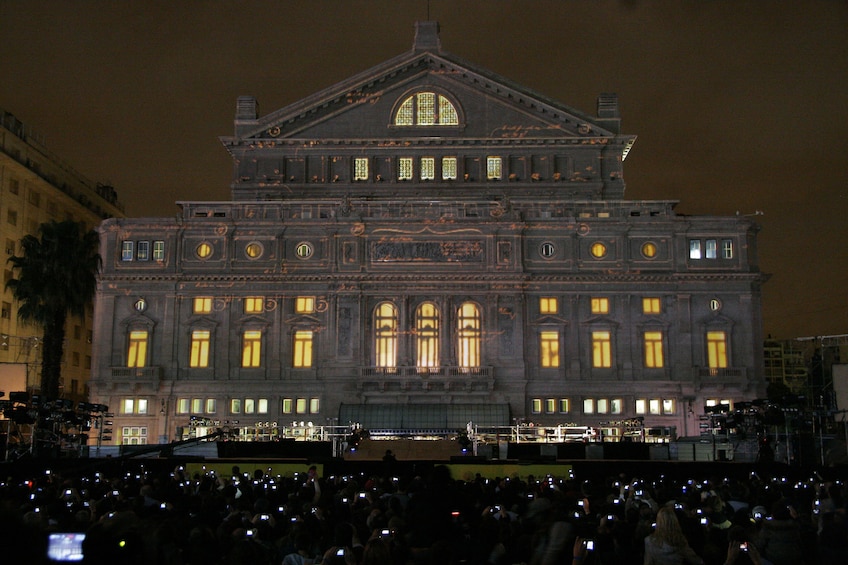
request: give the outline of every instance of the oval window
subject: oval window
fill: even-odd
[[[644,257],[648,258],[652,258],[656,257],[657,253],[657,247],[654,243],[650,242],[646,242],[641,246],[641,251]]]
[[[312,245],[306,242],[302,242],[297,245],[295,251],[298,258],[305,259],[310,257],[313,253],[313,249]]]
[[[203,242],[197,246],[196,251],[197,256],[202,259],[208,259],[212,254],[213,249],[211,245],[206,242]]]
[[[250,242],[245,248],[245,253],[249,259],[255,259],[261,256],[263,252],[263,247],[260,243],[256,242]]]
[[[597,242],[593,243],[590,249],[591,254],[596,258],[603,258],[607,253],[607,248],[603,243]]]
[[[545,258],[549,258],[553,257],[556,253],[556,248],[554,244],[550,242],[543,242],[540,247],[540,255]]]
[[[715,298],[710,300],[710,310],[715,312],[721,310],[722,304],[720,300]]]

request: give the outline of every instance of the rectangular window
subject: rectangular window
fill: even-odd
[[[569,413],[570,411],[570,399],[566,398],[560,398],[559,401],[559,412],[562,413]]]
[[[502,179],[502,161],[501,157],[489,156],[491,157],[487,157],[487,180],[498,180]]]
[[[136,410],[137,414],[148,414],[148,399],[137,399]]]
[[[637,399],[635,402],[635,413],[638,415],[643,415],[647,413],[647,399]]]
[[[457,176],[457,157],[442,157],[442,180],[456,180]]]
[[[37,191],[31,190],[29,193],[29,197],[28,199],[30,204],[37,208],[40,207],[40,195]]]
[[[662,332],[654,331],[644,332],[644,359],[645,367],[650,368],[660,368],[664,367],[663,347],[663,337]]]
[[[241,399],[231,399],[230,404],[230,414],[241,414],[242,410],[242,403]]]
[[[733,259],[734,255],[733,246],[733,241],[729,239],[723,239],[722,242],[722,259]]]
[[[268,407],[269,406],[268,399],[264,398],[257,399],[257,414],[268,414]]]
[[[649,399],[648,404],[649,413],[652,415],[656,415],[660,414],[660,406],[661,402],[660,399]]]
[[[13,255],[15,254],[16,246],[15,241],[7,238],[5,244],[5,251],[7,255]]]
[[[165,242],[160,240],[153,242],[153,250],[152,259],[155,261],[164,261]]]
[[[675,414],[675,401],[672,399],[662,399],[662,414]]]
[[[206,399],[205,406],[205,412],[208,414],[215,414],[217,406],[216,405],[216,399],[213,399],[209,398],[211,399]]]
[[[643,314],[661,314],[661,303],[660,298],[656,297],[645,297],[642,302],[643,306]]]
[[[195,297],[193,300],[193,314],[206,314],[211,313],[212,309],[212,297]]]
[[[188,414],[190,409],[190,400],[187,398],[178,398],[176,405],[176,414]]]
[[[122,400],[121,413],[126,414],[134,414],[135,410],[135,399],[127,398]]]
[[[146,366],[146,355],[148,344],[148,332],[145,330],[134,330],[130,332],[129,339],[127,362],[127,367],[133,367],[140,368]]]
[[[621,414],[623,409],[623,402],[621,398],[610,399],[610,413],[615,414]]]
[[[597,413],[602,414],[607,414],[609,411],[609,400],[605,398],[601,398],[603,399],[598,399],[596,405]]]
[[[261,359],[261,342],[262,332],[259,330],[246,330],[243,335],[242,358],[242,367],[248,368],[255,367],[260,367]]]
[[[193,330],[191,338],[191,342],[190,361],[189,366],[193,368],[203,368],[208,367],[209,362],[210,342],[211,331],[207,330]]]
[[[150,257],[150,245],[149,241],[137,241],[137,252],[136,257],[138,261],[148,261]]]
[[[354,158],[354,181],[361,181],[368,180],[369,176],[369,162],[368,158],[362,157]]]
[[[203,412],[203,399],[199,398],[193,398],[191,402],[191,413],[195,414],[199,414]]]
[[[295,331],[293,349],[293,367],[300,368],[312,367],[313,339],[313,331]]]
[[[80,363],[80,356],[79,352],[72,352],[72,366],[79,367]]]
[[[554,314],[558,313],[558,299],[555,297],[541,297],[539,302],[540,314]]]
[[[545,400],[545,412],[549,414],[553,414],[555,412],[556,408],[556,399],[552,398],[549,398]]]
[[[19,181],[16,179],[11,179],[9,185],[9,191],[11,194],[18,195],[19,193]]]
[[[591,299],[591,312],[594,314],[609,314],[609,299],[604,297],[597,297]]]
[[[11,319],[11,314],[12,306],[10,302],[2,302],[2,307],[0,307],[0,316],[3,319]]]
[[[411,180],[413,177],[413,159],[408,157],[402,157],[398,159],[398,180]]]
[[[134,241],[123,241],[121,249],[121,261],[132,261],[134,257]]]
[[[295,412],[298,414],[305,414],[307,410],[307,398],[297,398],[295,405]]]
[[[727,348],[726,333],[723,331],[709,331],[707,335],[708,365],[710,369],[715,370],[727,367]]]
[[[595,413],[595,403],[594,399],[590,398],[583,399],[583,414],[591,414]]]
[[[246,297],[244,300],[244,312],[249,314],[250,313],[260,313],[264,311],[264,297]]]
[[[310,314],[314,312],[315,297],[307,296],[300,296],[295,299],[295,312],[299,314]]]
[[[285,414],[289,414],[293,413],[293,399],[289,398],[283,398],[282,401],[282,406],[281,411]]]
[[[689,245],[689,259],[701,259],[702,257],[701,244],[701,240],[690,240]]]
[[[432,157],[422,157],[420,161],[420,176],[421,180],[435,180],[435,159]]]
[[[596,331],[592,333],[593,357],[593,367],[598,368],[611,368],[611,335],[609,331]]]
[[[11,209],[7,211],[7,222],[11,225],[16,226],[18,221],[17,216],[17,211]]]
[[[256,404],[254,399],[245,399],[243,405],[245,414],[251,414],[255,413]]]
[[[531,411],[532,413],[537,414],[541,413],[542,411],[542,399],[540,398],[533,398],[531,404],[532,404]]]
[[[705,255],[706,259],[717,259],[717,244],[716,240],[712,239],[708,239],[705,243]]]
[[[540,350],[541,358],[540,362],[542,367],[553,368],[560,366],[559,345],[559,332],[555,331],[544,331],[540,333]]]
[[[309,410],[310,414],[318,414],[320,411],[320,399],[316,398],[311,398],[309,402]]]

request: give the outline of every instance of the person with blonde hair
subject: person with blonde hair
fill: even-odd
[[[645,538],[644,544],[645,548],[644,565],[677,565],[685,563],[701,565],[705,562],[701,559],[689,545],[683,533],[673,508],[666,506],[661,508],[657,514],[655,531]]]

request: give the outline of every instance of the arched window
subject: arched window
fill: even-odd
[[[375,343],[374,347],[375,355],[375,363],[376,367],[391,369],[395,368],[397,364],[397,335],[398,325],[397,310],[393,304],[389,303],[383,303],[377,306],[375,313]]]
[[[463,368],[473,368],[481,366],[481,323],[479,309],[474,303],[467,302],[460,305],[457,321],[457,357],[458,365]]]
[[[425,368],[433,368],[438,367],[440,363],[439,354],[439,312],[436,306],[432,303],[423,303],[416,309],[416,324],[417,358],[416,366],[420,369]]]
[[[399,105],[394,118],[394,125],[401,126],[425,126],[448,125],[459,125],[459,115],[453,103],[443,95],[432,92],[419,92],[408,97]]]

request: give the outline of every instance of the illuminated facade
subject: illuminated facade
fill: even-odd
[[[675,201],[624,201],[623,163],[636,137],[622,134],[616,95],[600,95],[595,117],[565,106],[442,51],[435,22],[417,24],[414,49],[299,102],[261,117],[253,97],[238,98],[234,135],[221,138],[234,163],[231,202],[181,202],[181,218],[113,219],[101,224],[104,274],[98,296],[94,399],[115,411],[116,443],[174,440],[194,416],[247,430],[302,421],[388,427],[439,427],[458,423],[509,424],[515,421],[596,425],[604,421],[643,417],[647,425],[676,427],[680,435],[697,434],[697,418],[706,402],[754,398],[764,393],[760,290],[755,224],[747,217],[696,217],[675,215]]]
[[[9,257],[21,254],[20,241],[27,234],[38,235],[38,227],[45,222],[71,220],[84,223],[92,229],[106,218],[124,216],[124,210],[113,187],[89,181],[46,148],[39,135],[11,114],[0,110],[0,239],[3,243],[4,278],[0,303],[0,365],[21,365],[25,367],[28,392],[37,392],[40,387],[41,353],[40,341],[43,331],[36,326],[18,321],[18,305],[4,284],[15,275],[7,262]],[[85,319],[71,318],[67,323],[60,391],[63,397],[77,402],[86,398],[86,389],[92,365],[92,316],[89,312]]]

